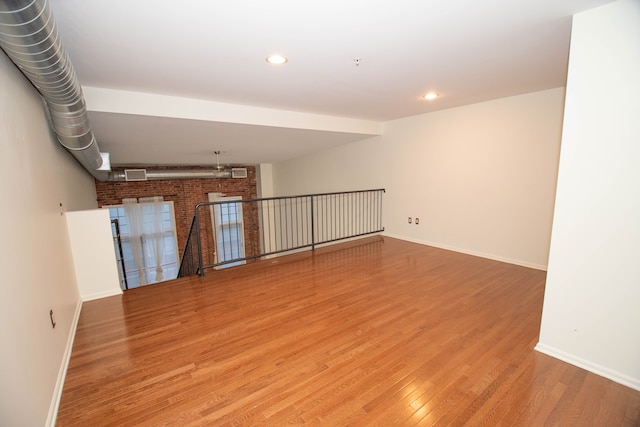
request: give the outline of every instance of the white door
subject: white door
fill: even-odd
[[[209,200],[217,202],[228,202],[216,205],[211,209],[214,238],[215,243],[216,241],[215,263],[219,263],[227,261],[237,260],[239,261],[226,263],[217,268],[224,268],[244,264],[245,251],[242,200],[242,196],[228,197],[219,197],[219,193],[209,193]]]

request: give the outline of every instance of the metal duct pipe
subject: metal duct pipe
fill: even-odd
[[[51,8],[47,0],[2,0],[0,4],[0,46],[43,97],[48,108],[51,123],[60,143],[71,152],[86,169],[97,179],[105,179],[105,170],[109,170],[108,154],[99,152],[96,140],[90,128],[85,102],[80,85],[65,50],[62,45],[53,17]]]
[[[230,170],[220,170],[216,169],[202,170],[179,170],[144,170],[145,174],[145,178],[140,180],[153,180],[176,179],[216,178],[231,178],[232,174]],[[131,179],[127,179],[126,172],[124,171],[111,171],[106,178],[106,181],[131,181]]]

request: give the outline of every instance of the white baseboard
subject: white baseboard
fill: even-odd
[[[119,288],[115,290],[111,290],[97,293],[82,295],[81,296],[82,301],[89,301],[102,298],[118,295],[122,295],[123,291]]]
[[[636,390],[640,391],[640,379],[631,377],[584,359],[539,342],[534,349],[539,352],[563,361],[618,383]]]
[[[73,345],[83,302],[80,298],[77,303],[75,312],[73,316],[66,345],[53,394],[47,419],[46,424],[47,427],[51,427],[55,426],[59,407],[67,371],[72,352]]]
[[[389,237],[429,246],[461,253],[502,262],[539,270],[547,271],[547,266],[520,260],[517,260],[480,252],[472,251],[437,243],[425,241],[404,236],[397,235],[386,233],[382,234]]]

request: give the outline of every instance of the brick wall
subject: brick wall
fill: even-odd
[[[195,204],[202,202],[208,202],[208,193],[216,192],[223,193],[225,197],[240,196],[244,199],[257,198],[256,168],[249,166],[247,170],[248,178],[196,179],[180,179],[126,182],[104,182],[96,181],[97,200],[99,207],[107,205],[121,205],[124,198],[135,198],[155,196],[162,196],[165,201],[173,201],[174,209],[179,253],[181,257],[194,213]],[[247,255],[257,254],[259,245],[257,212],[253,209],[244,207],[245,249]],[[147,169],[159,170],[187,169],[184,167],[155,167]],[[207,251],[205,263],[212,262],[213,247]],[[211,169],[211,167],[188,167],[188,169]],[[121,170],[125,168],[113,168],[113,170]],[[202,235],[210,241],[209,236]],[[131,169],[146,167],[131,167]]]

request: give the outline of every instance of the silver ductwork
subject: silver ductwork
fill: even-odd
[[[86,169],[96,178],[102,180],[106,178],[106,172],[110,168],[108,154],[100,152],[95,138],[90,127],[85,102],[79,82],[60,39],[49,2],[45,0],[1,0],[0,5],[0,47],[41,94],[48,108],[51,123],[60,143],[71,152]]]
[[[0,47],[41,94],[45,102],[52,127],[60,143],[71,152],[92,176],[101,181],[124,181],[205,178],[246,178],[246,169],[223,170],[219,167],[208,170],[143,170],[143,179],[130,179],[125,171],[111,171],[108,153],[100,153],[96,140],[91,130],[85,102],[79,82],[67,54],[62,45],[48,0],[0,0]]]
[[[107,173],[106,181],[138,181],[157,180],[180,179],[232,178],[248,178],[247,168],[242,168],[222,169],[214,168],[212,169],[189,169],[185,170],[173,169],[160,170],[136,169],[127,169],[119,171],[113,171]]]

